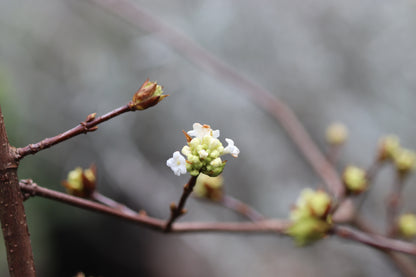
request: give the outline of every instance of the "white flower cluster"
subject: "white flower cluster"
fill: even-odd
[[[209,125],[202,125],[199,123],[193,123],[193,130],[187,132],[186,137],[187,135],[188,144],[182,148],[182,153],[188,158],[186,159],[177,151],[174,153],[172,158],[168,159],[167,164],[177,176],[189,172],[192,176],[196,176],[202,173],[212,177],[217,176],[222,172],[225,165],[225,161],[222,161],[221,156],[225,154],[230,154],[234,157],[238,157],[240,150],[234,145],[234,141],[227,138],[225,139],[228,144],[225,149],[218,138],[220,134],[219,130],[212,130]]]

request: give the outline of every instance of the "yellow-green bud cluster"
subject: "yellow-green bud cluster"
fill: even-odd
[[[394,135],[390,135],[380,139],[379,146],[378,160],[383,161],[390,160],[395,164],[397,171],[401,174],[406,174],[415,169],[416,167],[416,154],[414,151],[404,148],[400,144],[400,142],[398,137]]]
[[[223,170],[225,165],[225,161],[222,161],[220,157],[224,153],[224,148],[221,142],[215,137],[207,135],[201,138],[196,137],[191,140],[187,146],[182,147],[182,152],[187,158],[186,169],[192,176],[196,176],[200,173],[202,173],[212,177],[218,176]]]
[[[292,224],[287,231],[289,235],[293,237],[298,245],[304,245],[324,237],[331,226],[331,218],[329,214],[332,200],[326,192],[319,190],[315,191],[309,188],[302,191],[297,201],[295,206],[290,213],[290,217]]]
[[[63,186],[64,186],[69,194],[81,197],[87,198],[91,196],[94,191],[96,187],[96,168],[93,164],[90,168],[84,170],[80,167],[78,167],[68,173],[67,180],[62,181]]]
[[[354,166],[347,166],[344,171],[342,178],[345,185],[349,192],[356,194],[358,194],[366,190],[368,185],[368,183],[366,175],[366,171],[358,167]]]
[[[410,238],[416,236],[416,217],[414,214],[408,213],[400,216],[398,222],[398,226],[400,234],[407,238]]]

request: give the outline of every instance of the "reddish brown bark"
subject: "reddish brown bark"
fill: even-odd
[[[0,107],[0,218],[7,254],[10,276],[23,277],[27,277],[36,276],[31,245],[23,202],[23,198],[20,190],[17,172],[18,163],[15,158],[15,149],[9,145],[4,123],[3,116]]]

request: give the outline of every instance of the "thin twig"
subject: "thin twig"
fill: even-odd
[[[30,144],[24,147],[16,149],[16,159],[21,159],[26,156],[30,154],[34,154],[40,151],[48,148],[54,145],[69,139],[80,134],[91,132],[97,130],[97,125],[108,120],[126,112],[132,111],[136,110],[129,105],[125,105],[114,110],[100,117],[94,118],[93,114],[89,115],[86,120],[75,127],[71,129],[56,136],[44,139],[43,140],[33,144]]]
[[[337,164],[339,157],[340,151],[343,145],[335,144],[330,144],[328,148],[328,151],[326,155],[328,162],[335,168]]]
[[[338,226],[334,225],[332,229],[332,232],[340,237],[347,239],[353,240],[364,244],[369,245],[378,249],[387,250],[392,250],[403,253],[412,255],[416,256],[416,245],[408,242],[393,239],[385,237],[380,235],[372,234],[365,233],[351,228],[350,227]]]
[[[108,197],[96,191],[95,190],[91,196],[91,199],[96,201],[107,206],[112,208],[117,209],[127,214],[134,215],[138,214],[137,213],[137,212],[120,203],[119,203]]]
[[[403,189],[404,183],[404,176],[398,173],[397,174],[396,180],[393,186],[392,191],[388,197],[387,202],[387,220],[386,224],[387,228],[386,232],[387,236],[392,237],[396,234],[397,230],[397,217],[399,212],[401,199],[401,194]]]
[[[366,171],[367,186],[368,186],[367,190],[361,194],[357,202],[355,210],[355,215],[357,215],[368,196],[372,187],[371,185],[375,177],[383,163],[383,162],[378,159],[375,159],[375,160],[372,164]]]
[[[234,211],[246,217],[252,221],[261,221],[266,219],[265,217],[253,208],[240,200],[228,195],[223,195],[219,201],[215,201],[217,202],[225,207]]]
[[[162,22],[155,16],[145,11],[131,1],[125,0],[114,1],[108,0],[90,0],[111,12],[116,14],[133,25],[151,33],[173,48],[197,66],[223,80],[230,82],[248,96],[259,106],[279,121],[290,137],[309,163],[316,172],[324,181],[332,193],[338,198],[344,194],[344,188],[336,171],[317,146],[294,113],[287,105],[267,90],[239,73],[193,41],[184,34],[179,32],[168,25]]]
[[[408,258],[395,252],[387,250],[383,251],[391,260],[395,265],[398,270],[405,276],[411,277],[415,277],[416,275],[416,267],[414,263],[408,260]],[[367,222],[359,216],[357,214],[351,223],[359,229],[367,233],[372,234],[378,234]]]
[[[192,192],[196,182],[198,176],[191,176],[191,177],[187,184],[186,183],[183,189],[183,192],[177,206],[175,203],[172,203],[170,207],[171,213],[170,217],[166,224],[165,231],[166,232],[170,232],[172,228],[172,225],[175,220],[186,212],[184,209],[185,204],[187,199]]]

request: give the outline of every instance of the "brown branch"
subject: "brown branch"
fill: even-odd
[[[138,213],[137,212],[120,203],[117,202],[110,198],[109,198],[102,194],[96,191],[94,191],[90,198],[93,200],[112,208],[117,209],[127,214],[135,215]]]
[[[391,250],[408,254],[416,256],[416,245],[408,242],[393,239],[385,237],[380,235],[374,234],[370,234],[355,230],[349,227],[339,226],[333,226],[332,232],[340,237],[356,241],[382,250]]]
[[[20,180],[20,188],[26,197],[34,196],[38,196],[54,200],[77,207],[104,214],[116,217],[160,232],[164,232],[166,227],[166,221],[138,213],[134,215],[130,214],[118,209],[109,207],[102,204],[45,188],[37,185],[30,180]],[[176,223],[172,224],[170,233],[189,233],[212,232],[255,232],[259,233],[264,232],[284,234],[290,223],[286,220],[267,220],[255,223],[249,222],[199,222],[194,222]]]
[[[192,192],[196,182],[198,176],[192,176],[188,182],[184,187],[183,190],[180,200],[178,204],[172,203],[170,207],[171,213],[171,215],[167,223],[165,228],[165,232],[170,232],[172,227],[173,222],[179,217],[185,213],[186,213],[186,210],[184,210],[184,207],[187,199]]]
[[[410,261],[404,256],[392,251],[385,250],[384,252],[386,256],[388,256],[395,265],[398,270],[405,276],[412,277],[416,276],[416,267],[413,262]],[[360,217],[356,215],[351,223],[361,230],[367,233],[372,234],[377,234],[377,232],[366,222]]]
[[[261,221],[266,219],[265,217],[253,208],[240,200],[228,195],[223,195],[219,201],[216,201],[221,204],[225,207],[234,211],[246,217],[252,221]]]
[[[256,104],[278,120],[300,151],[316,172],[324,181],[330,190],[337,198],[342,196],[344,192],[344,188],[336,171],[316,145],[294,113],[287,105],[267,90],[238,73],[231,67],[227,65],[182,33],[163,23],[156,17],[142,10],[139,6],[128,0],[113,1],[107,0],[90,0],[111,12],[116,14],[133,25],[143,29],[151,33],[173,48],[197,66],[221,79],[225,80],[231,83],[252,99]]]
[[[0,107],[0,218],[4,240],[6,248],[8,264],[10,276],[26,276],[31,277],[36,275],[29,232],[28,230],[22,195],[19,186],[17,171],[18,163],[16,162],[14,148],[9,145],[3,117]]]
[[[134,111],[135,109],[128,104],[112,111],[102,116],[95,118],[95,114],[89,115],[86,120],[75,127],[65,132],[53,137],[45,139],[39,142],[22,147],[17,149],[17,159],[21,159],[27,155],[36,153],[78,135],[83,134],[97,130],[97,125],[110,119],[129,111]]]
[[[166,221],[141,214],[132,215],[116,209],[88,200],[47,189],[39,186],[27,180],[20,182],[20,189],[28,196],[39,196],[55,200],[78,207],[109,215],[132,222],[157,231],[165,232],[166,228]],[[172,224],[170,232],[175,233],[216,232],[234,232],[273,233],[284,234],[291,223],[286,220],[263,220],[265,221],[236,223],[234,222],[189,222]],[[332,227],[332,233],[343,238],[353,240],[383,250],[400,252],[412,255],[416,255],[416,245],[406,242],[388,238],[380,235],[371,235],[351,228],[339,226]]]
[[[338,161],[341,149],[343,145],[335,144],[330,144],[327,152],[326,157],[329,163],[335,168]]]
[[[368,187],[366,191],[362,193],[356,205],[355,212],[354,210],[355,215],[352,216],[356,216],[359,212],[368,196],[372,187],[371,185],[374,179],[383,163],[383,161],[378,160],[380,159],[375,159],[373,163],[371,165],[366,171],[366,176],[367,182]]]

